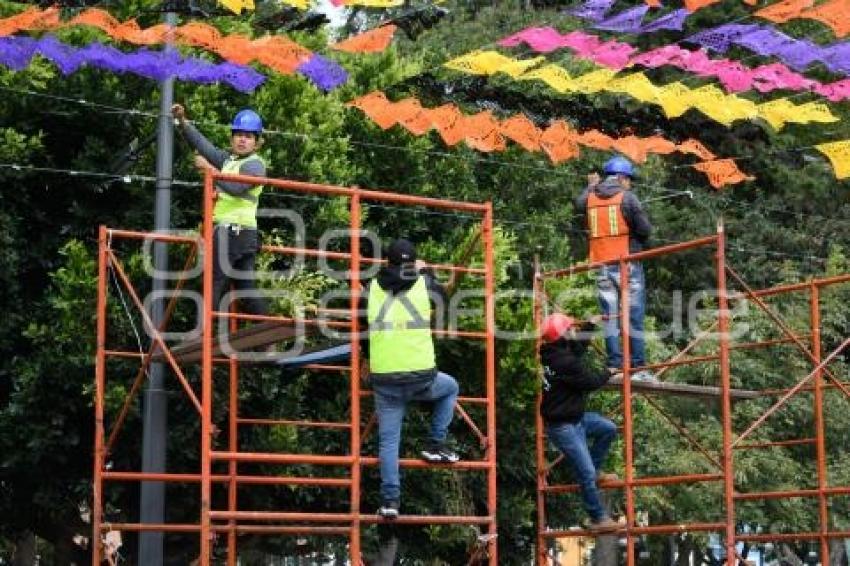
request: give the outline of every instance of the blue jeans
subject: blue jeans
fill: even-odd
[[[586,412],[578,423],[561,423],[547,426],[547,436],[563,454],[572,467],[578,484],[585,509],[593,521],[598,521],[607,514],[601,502],[598,488],[596,487],[597,472],[604,462],[611,444],[617,433],[617,429],[613,422],[595,412]],[[593,440],[592,445],[588,448],[588,438]]]
[[[430,435],[432,441],[441,443],[445,441],[448,427],[452,420],[459,388],[455,378],[440,371],[429,384],[375,384],[373,387],[378,424],[381,485],[381,496],[384,501],[400,499],[399,449],[401,440],[401,429],[408,401],[435,401],[432,415]]]
[[[619,311],[620,295],[620,272],[619,265],[605,265],[597,272],[597,287],[599,304],[605,319],[604,333],[607,355],[607,367],[623,368],[623,360],[621,344]],[[642,264],[635,262],[629,264],[629,331],[631,368],[645,366],[644,318],[645,314],[645,279]]]

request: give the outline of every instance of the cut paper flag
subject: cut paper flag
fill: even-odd
[[[751,181],[756,178],[747,175],[740,171],[733,159],[720,159],[722,160],[707,161],[693,165],[693,168],[705,174],[708,178],[709,182],[714,188],[719,189],[727,185],[740,183],[744,181]]]
[[[720,2],[720,0],[684,0],[684,4],[686,9],[692,12],[695,12],[701,9]]]
[[[536,52],[548,53],[560,48],[570,48],[578,58],[591,61],[608,68],[618,70],[633,66],[656,68],[670,65],[699,76],[717,78],[728,93],[735,93],[754,89],[763,93],[779,90],[786,90],[814,92],[834,102],[850,99],[850,79],[829,83],[823,83],[806,77],[781,63],[773,63],[751,68],[744,66],[741,62],[728,59],[712,59],[704,50],[689,50],[673,44],[664,46],[637,55],[637,49],[627,43],[612,40],[604,41],[594,35],[579,31],[562,34],[550,27],[531,27],[509,36],[497,43],[504,47],[515,47],[524,43]]]
[[[578,157],[582,146],[605,151],[616,151],[639,163],[644,163],[650,154],[664,155],[676,152],[685,155],[694,155],[704,161],[716,162],[716,156],[697,140],[689,139],[677,144],[660,136],[642,138],[632,135],[615,138],[596,130],[577,132],[565,120],[554,120],[547,128],[538,128],[526,115],[516,114],[500,122],[489,110],[465,116],[454,104],[447,104],[434,109],[424,108],[416,98],[406,98],[396,102],[390,102],[382,92],[376,91],[351,101],[347,105],[361,110],[384,131],[398,124],[419,137],[434,128],[448,146],[454,146],[462,141],[474,149],[485,152],[505,151],[507,139],[513,141],[528,151],[542,151],[556,164]]]
[[[583,19],[596,22],[601,21],[614,5],[617,0],[586,0],[581,6],[566,10],[565,13]]]
[[[645,23],[643,21],[650,7],[658,8],[662,3],[658,0],[644,0],[646,5],[630,8],[612,16],[606,16],[613,3],[596,0],[589,0],[579,7],[565,12],[569,14],[593,22],[596,29],[616,32],[638,34],[655,32],[664,29],[681,30],[687,18],[693,13],[705,7],[718,3],[721,0],[684,0],[685,7],[666,14],[654,21]],[[850,8],[846,0],[827,0],[815,6],[815,0],[783,0],[756,11],[752,15],[778,23],[784,23],[794,19],[809,19],[818,21],[831,29],[838,38],[850,34]],[[754,6],[758,0],[741,0],[746,4]]]
[[[648,23],[642,23],[649,9],[649,5],[629,9],[595,23],[592,27],[596,29],[615,32],[634,34],[640,34],[651,33],[663,30],[682,30],[686,18],[692,13],[686,9],[676,10]]]
[[[246,10],[254,10],[255,8],[254,0],[218,0],[219,3],[237,15],[242,13],[243,9]]]
[[[359,6],[377,8],[388,8],[400,6],[404,4],[404,0],[331,0],[332,4],[337,7],[348,6]]]
[[[743,47],[763,56],[775,56],[795,70],[802,71],[814,63],[821,62],[832,72],[850,76],[850,42],[836,43],[822,46],[807,40],[793,38],[771,27],[752,24],[727,24],[702,31],[687,38],[683,41],[703,46],[715,52],[724,53],[733,45]]]
[[[835,122],[839,120],[822,104],[793,105],[780,113],[769,106],[764,110],[754,102],[738,96],[727,94],[712,84],[693,89],[677,83],[657,87],[642,73],[638,72],[620,76],[610,69],[601,69],[573,78],[566,69],[554,64],[550,64],[516,75],[517,70],[535,65],[540,61],[540,57],[528,60],[511,59],[493,51],[477,51],[446,63],[447,67],[466,73],[484,75],[506,72],[518,80],[539,80],[561,93],[590,94],[603,91],[627,95],[639,101],[660,106],[668,117],[678,117],[691,108],[698,110],[706,116],[728,127],[735,121],[763,118],[775,128],[780,129],[787,123]]]
[[[451,60],[444,64],[445,67],[469,74],[484,75],[492,75],[498,73],[505,73],[515,78],[521,75],[531,68],[544,61],[545,57],[539,57],[527,60],[519,60],[510,58],[493,51],[475,51]]]
[[[282,74],[292,74],[313,58],[313,52],[280,35],[268,36],[255,39],[239,34],[222,35],[214,26],[197,22],[191,22],[173,29],[173,40],[179,45],[202,48],[217,54],[229,62],[241,65],[258,62]],[[161,24],[142,29],[134,19],[120,22],[104,10],[93,8],[86,9],[70,20],[61,21],[59,8],[49,8],[42,10],[31,8],[17,15],[0,20],[0,36],[10,35],[19,31],[43,31],[75,26],[89,26],[99,29],[115,39],[138,45],[155,45],[164,43],[169,30],[168,26]],[[326,67],[336,67],[332,72],[339,77],[345,71],[332,61],[326,60]]]
[[[397,28],[394,24],[389,24],[360,34],[329,46],[333,49],[353,53],[375,53],[384,51],[391,43]]]
[[[344,69],[334,62],[318,54],[314,54],[309,60],[302,64],[297,69],[298,73],[304,75],[320,89],[327,92],[340,86],[346,82],[348,78],[348,74]]]
[[[649,22],[643,23],[650,7],[661,7],[660,0],[645,0],[645,5],[630,8],[611,16],[605,17],[614,3],[595,0],[588,0],[584,5],[578,8],[566,11],[569,14],[593,22],[593,28],[608,31],[635,34],[651,33],[663,30],[681,30],[687,17],[692,13],[693,9],[686,4],[686,8],[675,10]]]
[[[16,37],[0,37],[0,64],[17,71],[27,68],[34,56],[40,55],[54,63],[65,76],[85,66],[95,67],[118,73],[130,73],[160,81],[172,75],[180,80],[204,84],[225,83],[242,92],[252,92],[265,80],[264,76],[251,68],[230,63],[215,64],[196,58],[184,57],[175,51],[160,52],[143,49],[127,53],[96,42],[81,48],[73,47],[62,43],[50,35],[38,39]]]
[[[754,16],[769,20],[775,23],[784,23],[798,17],[803,12],[813,6],[815,0],[784,0],[769,5],[753,13]]]
[[[850,7],[846,0],[827,0],[814,8],[814,0],[786,0],[770,5],[754,13],[755,16],[777,23],[784,23],[794,19],[811,19],[819,21],[833,30],[837,37],[845,37],[850,31]]]
[[[850,140],[844,140],[816,145],[815,148],[827,157],[831,163],[837,179],[843,179],[850,178]]]

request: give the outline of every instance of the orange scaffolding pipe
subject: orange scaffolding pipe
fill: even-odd
[[[261,184],[274,189],[349,198],[350,234],[361,233],[361,208],[370,201],[462,211],[481,216],[481,228],[474,244],[480,247],[485,260],[483,268],[435,263],[428,266],[451,274],[452,280],[467,274],[483,278],[485,330],[433,330],[434,336],[478,340],[484,343],[485,396],[459,398],[457,411],[484,450],[483,460],[462,461],[452,465],[435,465],[412,459],[400,459],[400,465],[407,468],[487,472],[486,516],[403,515],[394,522],[407,525],[462,524],[486,526],[489,536],[486,543],[488,565],[498,564],[496,537],[497,529],[495,379],[495,295],[492,204],[468,203],[346,187],[207,172],[204,179],[202,233],[199,237],[100,228],[98,255],[97,338],[95,369],[95,444],[93,484],[93,564],[99,566],[104,557],[100,535],[111,530],[195,533],[199,538],[199,565],[209,566],[215,533],[226,534],[227,566],[235,566],[240,534],[347,536],[352,564],[363,564],[360,536],[361,525],[383,521],[375,515],[363,514],[360,509],[362,467],[377,465],[378,458],[361,455],[362,440],[360,399],[369,391],[361,391],[360,360],[357,345],[359,276],[361,265],[381,262],[361,255],[359,238],[352,237],[348,253],[283,246],[263,246],[267,252],[336,260],[349,262],[351,293],[348,309],[326,309],[318,314],[341,315],[349,320],[340,321],[253,315],[212,310],[212,253],[203,253],[201,359],[200,394],[195,393],[161,334],[170,319],[166,318],[161,328],[150,328],[153,343],[147,354],[106,348],[108,269],[115,272],[147,323],[143,304],[113,250],[112,240],[155,241],[212,249],[214,182],[224,180]],[[312,364],[305,369],[321,371],[340,371],[348,375],[351,404],[347,422],[323,421],[240,416],[238,399],[240,366],[238,356],[214,357],[215,320],[227,320],[230,332],[236,332],[240,320],[345,329],[351,333],[352,356],[348,365]],[[200,415],[201,432],[199,442],[200,468],[197,473],[151,473],[106,469],[107,454],[116,449],[118,434],[126,418],[141,377],[156,351],[160,351]],[[104,521],[103,484],[135,482],[159,481],[177,484],[198,484],[200,513],[197,524],[147,524]],[[322,427],[349,432],[348,455],[276,454],[240,451],[238,440],[239,426],[273,426]],[[347,513],[325,513],[254,511],[239,508],[238,488],[252,485],[292,485],[349,490]],[[104,432],[107,358],[138,359],[141,366],[107,441]],[[239,471],[241,463],[300,464],[347,468],[347,477],[302,477],[245,475]],[[214,451],[211,438],[220,432],[213,420],[213,371],[215,364],[228,364],[227,449]],[[480,429],[460,403],[480,404],[486,411],[486,426]],[[221,484],[226,492],[226,509],[212,509],[212,486]],[[226,463],[226,473],[212,473],[214,461]],[[257,525],[251,521],[272,521],[303,524]],[[184,268],[176,287],[181,288],[188,271]],[[309,523],[338,523],[327,527]]]
[[[757,542],[809,540],[819,541],[821,563],[829,563],[829,539],[849,536],[847,532],[830,530],[828,507],[830,497],[850,494],[850,486],[829,486],[827,478],[824,391],[836,388],[848,396],[848,383],[839,381],[825,366],[850,345],[850,338],[845,340],[827,356],[823,357],[820,335],[820,290],[830,286],[850,282],[850,274],[846,274],[757,290],[750,289],[740,276],[725,263],[725,232],[720,224],[716,235],[643,251],[617,260],[621,268],[620,309],[621,336],[624,360],[623,403],[624,480],[600,484],[600,489],[624,489],[626,502],[626,525],[617,532],[627,541],[626,565],[635,565],[635,541],[638,536],[704,531],[723,533],[726,555],[735,557],[733,564],[744,563],[734,548],[738,541]],[[718,461],[694,440],[692,436],[655,402],[651,403],[690,444],[718,468],[719,473],[634,478],[633,426],[630,375],[637,370],[629,365],[627,270],[623,268],[630,261],[648,259],[701,247],[713,247],[718,301],[718,313],[715,322],[669,360],[644,366],[658,371],[659,376],[672,367],[695,363],[716,362],[720,369],[721,394],[719,398],[722,430],[722,444]],[[744,431],[736,436],[733,430],[731,403],[730,351],[749,351],[783,344],[794,344],[813,366],[810,373],[790,388],[761,390],[762,396],[781,396]],[[724,521],[667,525],[637,526],[635,522],[634,488],[698,482],[721,482],[723,490]],[[747,448],[787,447],[813,445],[817,489],[791,489],[755,492],[739,492],[734,482],[734,450]],[[818,532],[748,534],[736,532],[736,501],[806,497],[818,500]],[[537,564],[548,564],[547,541],[553,538],[596,535],[586,530],[560,530],[547,528],[546,496],[577,492],[578,485],[549,485],[548,476],[552,468],[563,459],[559,457],[551,464],[546,461],[544,427],[539,412],[540,396],[538,392],[536,459],[537,465],[537,501],[538,507]],[[795,395],[804,391],[813,393],[812,405],[814,428],[813,437],[772,441],[741,443],[760,425]],[[759,306],[784,334],[783,338],[733,344],[729,335],[730,314],[728,303],[729,299],[750,300]],[[809,293],[810,328],[807,333],[795,333],[767,305],[762,298],[804,290]],[[533,289],[535,328],[539,329],[548,300],[544,286],[548,279],[567,277],[599,268],[601,263],[581,265],[545,272],[535,258]],[[714,330],[719,332],[717,354],[683,357]],[[726,283],[728,272],[743,289],[742,293],[729,291]],[[536,336],[539,366],[540,330]],[[810,340],[810,347],[806,347],[802,340]]]

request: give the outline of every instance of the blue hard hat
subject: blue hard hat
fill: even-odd
[[[231,132],[240,131],[253,133],[259,135],[262,133],[263,125],[261,117],[254,111],[250,109],[244,109],[237,113],[232,122],[231,127]]]
[[[636,169],[630,161],[624,157],[618,155],[611,158],[605,164],[603,170],[606,175],[623,175],[632,178],[636,177],[637,175]]]

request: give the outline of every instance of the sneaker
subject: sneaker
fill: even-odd
[[[602,484],[616,482],[620,479],[618,475],[614,473],[599,472],[597,475],[597,483]]]
[[[377,515],[383,519],[390,520],[398,518],[399,514],[399,501],[395,500],[387,500],[379,507],[377,511]]]
[[[592,532],[597,533],[601,533],[614,532],[619,528],[619,524],[610,517],[608,516],[604,516],[598,520],[590,522],[588,529]]]
[[[451,450],[443,443],[431,443],[428,448],[424,449],[420,453],[422,459],[430,463],[455,463],[459,461],[460,457],[455,452]]]
[[[641,370],[631,376],[631,380],[634,382],[654,383],[658,383],[658,378],[651,372],[647,370]]]

